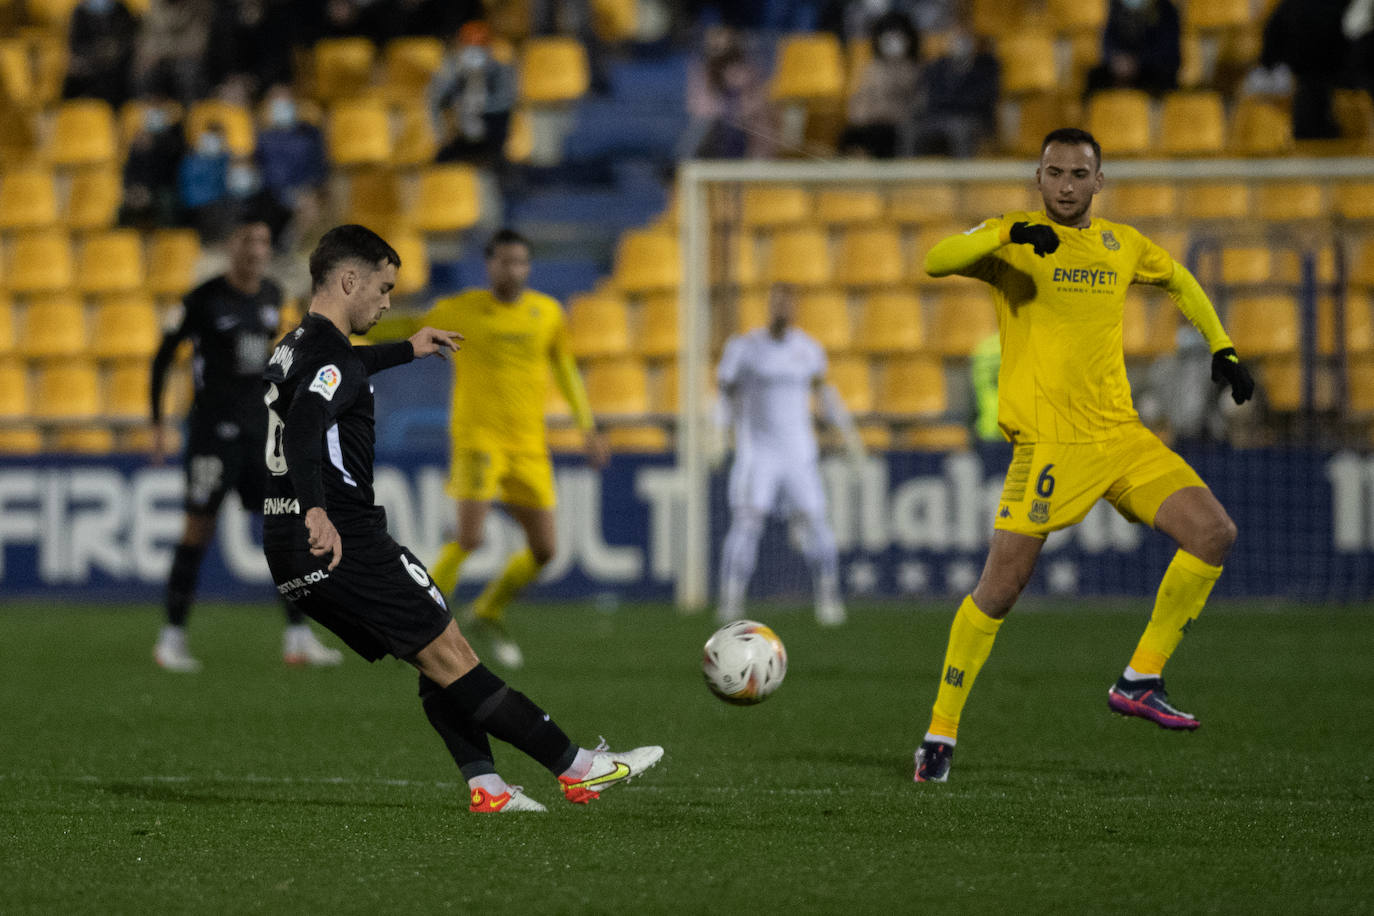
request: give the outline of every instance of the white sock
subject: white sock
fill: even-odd
[[[583,748],[579,748],[574,760],[560,776],[580,781],[588,775],[596,752]]]
[[[954,747],[957,743],[955,739],[927,732],[924,737],[924,742],[930,742],[947,744]]]
[[[498,796],[508,791],[509,786],[498,773],[481,774],[468,780],[469,789],[481,789],[491,795]]]
[[[186,640],[185,628],[170,624],[166,624],[159,633],[159,642],[169,643],[184,647]]]
[[[1124,670],[1122,677],[1128,681],[1136,682],[1157,679],[1159,675],[1141,673],[1135,669],[1128,665]]]

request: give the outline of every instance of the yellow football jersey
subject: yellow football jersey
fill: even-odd
[[[1125,295],[1131,283],[1166,285],[1174,275],[1175,263],[1171,255],[1130,226],[1095,218],[1081,230],[1052,223],[1040,212],[1013,212],[987,221],[972,231],[995,230],[1021,221],[1052,226],[1061,243],[1055,252],[1041,257],[1028,244],[1005,244],[958,273],[988,282],[992,288],[1001,338],[1002,359],[998,382],[998,423],[1012,441],[1089,442],[1108,438],[1121,424],[1137,421],[1124,362],[1122,332]]]
[[[550,366],[567,347],[563,310],[554,298],[528,289],[513,303],[501,302],[486,289],[468,289],[454,296],[438,299],[423,321],[436,328],[457,331],[465,336],[460,350],[452,359],[454,370],[451,411],[451,432],[455,449],[500,449],[512,452],[539,452],[545,450],[545,413],[551,376]]]

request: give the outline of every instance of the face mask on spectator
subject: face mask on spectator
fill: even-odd
[[[166,112],[159,108],[153,107],[146,110],[144,115],[143,124],[146,130],[155,133],[160,132],[168,126],[168,118]]]
[[[246,164],[232,166],[226,176],[226,187],[231,194],[241,197],[246,197],[258,190],[260,184],[259,175],[254,167]]]
[[[464,47],[460,53],[460,66],[465,69],[478,69],[485,65],[486,57],[486,52],[481,47]]]
[[[206,132],[201,134],[196,143],[196,152],[202,156],[213,157],[224,154],[225,147],[223,138],[214,132]]]
[[[890,59],[900,58],[907,54],[909,43],[907,37],[898,31],[889,31],[879,36],[877,44],[877,50],[882,57]]]
[[[285,98],[277,98],[272,101],[269,107],[269,120],[275,127],[288,127],[296,123],[296,105],[292,100]]]
[[[1134,11],[1144,8],[1147,4],[1147,0],[1121,0],[1122,6],[1129,10]]]
[[[84,7],[90,12],[99,15],[103,15],[111,11],[114,6],[114,0],[84,0]]]
[[[949,47],[949,55],[956,60],[967,60],[972,57],[974,50],[974,46],[972,38],[966,34],[958,34],[951,41]]]

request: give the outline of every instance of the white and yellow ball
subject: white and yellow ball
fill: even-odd
[[[769,696],[781,685],[787,671],[787,653],[782,641],[770,627],[756,621],[738,620],[725,625],[716,631],[705,644],[702,665],[704,678],[711,691],[722,700],[737,705],[757,704]]]

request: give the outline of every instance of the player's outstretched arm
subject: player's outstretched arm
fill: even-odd
[[[1211,378],[1214,383],[1229,385],[1235,404],[1242,404],[1253,396],[1255,383],[1247,367],[1242,363],[1211,302],[1193,275],[1181,264],[1173,261],[1171,274],[1163,286],[1177,306],[1206,340],[1213,354]]]
[[[463,335],[455,331],[448,331],[427,326],[422,328],[409,338],[416,359],[437,354],[442,359],[446,359],[448,351],[456,351],[460,349],[459,342],[464,339]]]
[[[924,263],[924,270],[934,278],[963,273],[1008,242],[1010,229],[998,219],[988,220],[973,229],[943,239],[927,252]]]

